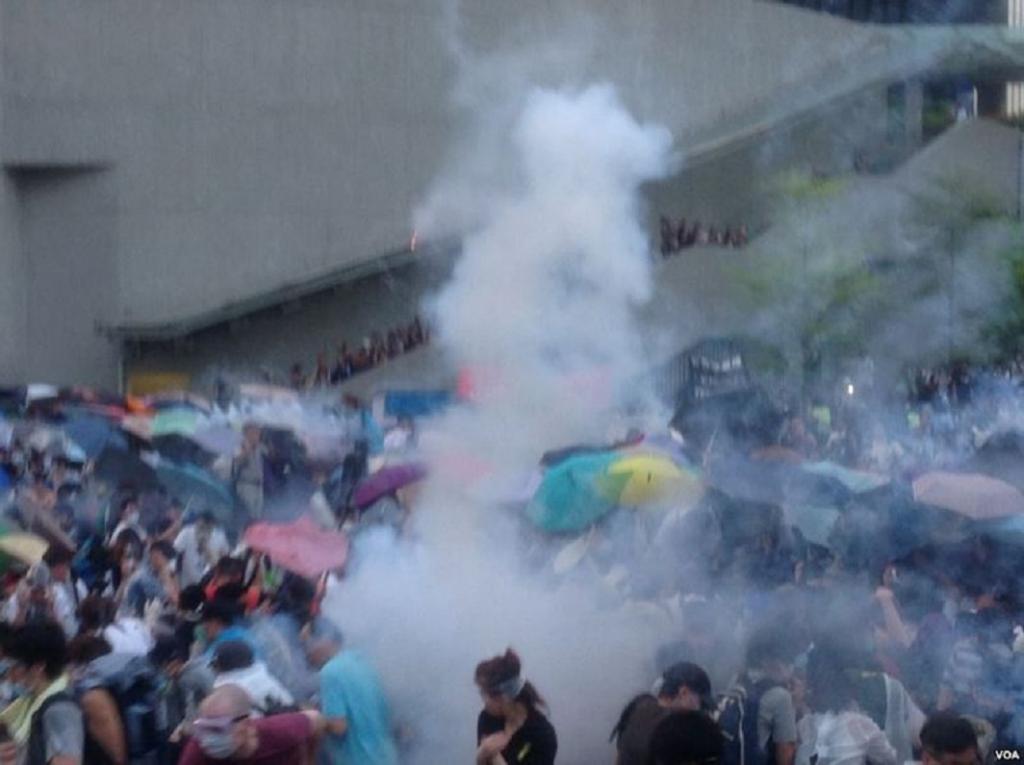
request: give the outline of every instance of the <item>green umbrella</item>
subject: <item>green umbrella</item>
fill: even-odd
[[[194,409],[183,407],[177,407],[164,410],[154,416],[151,423],[151,435],[155,436],[175,434],[186,436],[191,436],[197,429],[201,421],[201,415]]]
[[[549,533],[571,533],[580,531],[592,525],[614,509],[617,504],[608,496],[618,496],[631,477],[628,473],[608,474],[607,469],[622,456],[615,453],[584,454],[568,458],[546,472],[536,492],[526,508],[526,515],[536,526]],[[609,485],[608,481],[622,481],[622,486],[615,492]]]

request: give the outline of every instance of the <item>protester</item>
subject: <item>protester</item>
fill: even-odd
[[[651,737],[649,765],[716,765],[722,760],[723,748],[723,736],[716,723],[703,712],[691,710],[676,710],[665,716],[654,730]]]
[[[977,738],[973,726],[964,718],[948,712],[936,714],[928,719],[921,731],[922,765],[980,765],[983,759],[979,750]]]
[[[805,716],[799,723],[800,743],[797,759],[797,764],[814,763],[818,765],[865,765],[869,762],[878,765],[897,765],[897,754],[878,725],[858,708],[856,701],[856,690],[844,664],[816,649],[811,654],[808,670],[808,696],[813,713]]]
[[[680,662],[668,668],[656,684],[655,694],[644,694],[633,699],[624,710],[613,732],[618,754],[617,765],[647,765],[651,754],[650,747],[652,734],[662,720],[674,711],[700,711],[707,713],[712,711],[713,703],[710,680],[702,668],[692,663]]]
[[[219,644],[231,641],[243,641],[251,647],[255,654],[259,655],[255,642],[248,631],[242,623],[244,610],[238,602],[222,597],[218,597],[206,603],[203,607],[201,615],[201,624],[206,640],[206,645],[205,649],[208,657],[212,658]]]
[[[735,684],[719,703],[717,714],[718,721],[727,740],[723,758],[724,765],[747,765],[764,762],[776,765],[792,765],[795,760],[797,741],[796,713],[791,693],[787,688],[792,676],[792,639],[778,628],[765,628],[751,637],[746,654],[746,668]]]
[[[176,603],[179,595],[179,589],[173,566],[177,556],[173,545],[166,540],[150,543],[146,563],[136,571],[126,585],[122,602],[122,608],[129,616],[140,617],[144,616],[146,605],[155,600],[162,603]]]
[[[103,596],[91,595],[83,600],[79,608],[80,634],[101,637],[109,643],[115,653],[141,656],[147,654],[152,647],[153,640],[149,630],[141,619],[131,614],[120,612],[115,601]]]
[[[239,686],[249,694],[254,712],[260,715],[272,714],[284,709],[294,707],[295,701],[293,697],[269,671],[264,663],[256,660],[252,647],[243,640],[221,640],[214,646],[210,666],[214,673],[214,688],[227,685]]]
[[[504,654],[481,662],[477,666],[474,677],[484,703],[477,725],[477,765],[498,765],[502,762],[529,765],[550,765],[554,762],[558,747],[556,732],[546,716],[546,704],[534,686],[522,674],[522,666],[518,656],[510,647]]]
[[[225,533],[216,523],[213,513],[207,509],[200,513],[195,521],[181,529],[174,541],[174,547],[180,556],[180,586],[183,588],[200,583],[209,570],[222,558],[228,555],[230,550]]]
[[[2,614],[5,621],[16,626],[36,622],[54,621],[61,625],[65,632],[66,637],[73,636],[77,630],[74,603],[53,579],[52,572],[45,562],[41,561],[31,567],[13,595],[6,603]]]
[[[262,431],[257,425],[250,423],[243,427],[243,438],[240,451],[233,461],[231,470],[232,484],[235,493],[248,514],[250,521],[261,520],[263,513],[265,477],[265,449],[262,443]]]
[[[0,743],[0,763],[11,765],[16,761],[28,765],[82,765],[85,735],[82,711],[71,694],[71,683],[67,673],[67,644],[62,627],[54,622],[30,622],[14,630],[4,642],[3,652],[13,663],[11,675],[25,690],[25,694],[0,713],[0,718],[10,738],[9,743]]]
[[[311,664],[319,669],[320,689],[319,693],[321,709],[326,724],[325,752],[329,761],[354,765],[397,765],[399,759],[389,706],[375,671],[362,655],[342,645],[340,637],[312,637],[307,649]]]
[[[308,761],[314,751],[316,739],[325,731],[324,719],[319,712],[307,711],[258,718],[254,716],[250,696],[238,686],[226,685],[213,691],[200,706],[199,715],[192,724],[193,737],[187,742],[178,765],[199,765],[227,760],[236,763],[258,763],[262,765],[291,765]]]

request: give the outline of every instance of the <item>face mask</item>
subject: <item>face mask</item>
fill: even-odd
[[[226,759],[232,756],[237,748],[230,728],[224,731],[197,730],[196,735],[200,747],[206,755],[214,759]]]

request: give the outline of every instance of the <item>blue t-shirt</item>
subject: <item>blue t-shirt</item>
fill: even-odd
[[[344,650],[327,663],[320,672],[320,694],[323,715],[328,718],[346,718],[348,725],[347,732],[342,736],[327,735],[325,742],[330,762],[340,765],[397,765],[398,755],[393,736],[390,711],[378,678],[370,664],[359,655],[349,650]]]

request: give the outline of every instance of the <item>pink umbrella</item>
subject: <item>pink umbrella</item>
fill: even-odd
[[[252,550],[266,554],[275,564],[307,578],[316,578],[325,572],[343,567],[347,559],[349,545],[348,538],[340,532],[323,530],[306,516],[290,524],[275,524],[263,522],[252,525],[245,531],[244,542]]]
[[[360,509],[367,507],[375,501],[425,477],[427,471],[424,465],[417,463],[410,463],[385,467],[372,474],[358,484],[353,494],[352,501],[355,506]]]
[[[913,482],[914,499],[919,502],[947,509],[974,520],[984,520],[1024,514],[1024,495],[1015,487],[1003,481],[980,474],[966,474],[943,472],[932,472],[921,476]]]

